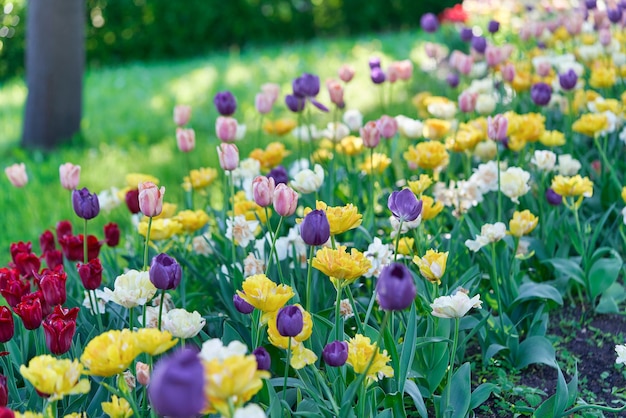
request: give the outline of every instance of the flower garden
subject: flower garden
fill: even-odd
[[[468,1],[439,15],[421,16],[423,58],[387,62],[375,54],[359,66],[341,65],[327,81],[308,71],[288,81],[289,89],[273,82],[256,85],[253,120],[241,116],[241,100],[226,89],[213,93],[211,104],[218,113],[212,138],[196,138],[192,106],[182,103],[174,107],[171,125],[177,148],[175,161],[187,174],[166,188],[160,172],[125,172],[126,183],[95,191],[81,185],[81,176],[91,168],[73,160],[58,167],[60,185],[67,192],[56,204],[71,206],[72,219],[58,219],[53,229],[42,224],[38,243],[26,240],[10,244],[10,262],[0,269],[1,417],[197,417],[308,417],[625,416],[626,323],[621,319],[626,293],[623,281],[626,203],[625,152],[626,2],[586,0],[576,7],[557,1],[532,6],[509,2],[515,13],[493,17],[486,2]],[[608,343],[601,379],[618,383],[600,393],[579,389],[590,382],[577,371],[585,366],[563,354],[571,328],[585,333],[591,357]],[[369,119],[346,97],[358,75],[368,78],[368,95],[376,97],[378,115]],[[25,195],[39,168],[18,162],[5,168],[7,189]],[[209,141],[216,165],[196,164],[197,141]],[[521,375],[549,376],[549,388],[517,385]],[[594,323],[613,322],[613,329],[600,341]],[[111,211],[123,211],[127,223],[106,222]],[[441,31],[454,43],[439,43]]]

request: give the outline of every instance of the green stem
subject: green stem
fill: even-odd
[[[398,252],[400,237],[403,224],[403,220],[401,218],[400,221],[397,233],[395,245],[394,258],[394,263],[397,259]]]
[[[492,274],[493,278],[492,285],[496,294],[498,306],[497,308],[498,312],[498,319],[501,329],[502,337],[505,338],[504,342],[506,342],[506,335],[502,318],[503,312],[503,306],[501,296],[500,288],[500,284],[498,278],[496,259],[496,253],[495,249],[496,243],[492,243],[491,246],[492,270]]]
[[[502,210],[502,202],[501,181],[500,158],[500,154],[498,149],[497,152],[497,183],[498,187],[497,208],[497,215],[496,222],[501,220]]]
[[[149,217],[148,227],[147,230],[145,242],[144,254],[144,258],[143,271],[147,270],[148,266],[148,262],[149,246],[151,227],[153,218]]]
[[[286,400],[287,383],[289,367],[290,367],[291,349],[291,337],[288,337],[288,345],[286,361],[285,370],[284,380],[283,391],[283,402],[287,401]]]
[[[129,314],[129,328],[132,332],[133,328],[133,321],[134,323],[133,312],[134,308],[130,307],[132,308],[128,308]]]
[[[87,226],[88,220],[84,218],[84,243],[83,247],[84,257],[84,264],[88,264],[88,243]]]
[[[269,272],[269,268],[270,268],[273,256],[275,255],[275,260],[279,272],[279,276],[281,279],[281,283],[283,283],[282,277],[282,273],[281,271],[277,253],[275,254],[275,245],[277,238],[278,232],[280,229],[284,218],[285,217],[281,216],[275,233],[273,234],[272,241],[268,263],[266,269],[265,275],[267,276]],[[268,219],[268,229],[272,230],[271,229]]]
[[[314,254],[315,247],[310,245],[310,250],[309,254],[307,274],[306,285],[306,298],[305,309],[307,312],[311,312],[311,305],[312,291],[311,287],[312,265],[312,261]]]
[[[450,360],[448,373],[448,377],[446,391],[446,409],[450,405],[450,401],[451,385],[454,367],[455,362],[457,345],[458,341],[459,326],[460,322],[460,318],[454,318],[455,322],[454,332],[451,351],[450,356]]]
[[[158,330],[161,331],[162,317],[163,308],[165,296],[165,289],[162,289],[161,292],[161,296],[159,309],[158,324]]]
[[[338,285],[336,297],[335,314],[335,339],[341,341],[343,340],[343,332],[342,319],[340,314],[340,310],[341,298],[343,288]]]
[[[573,203],[571,207],[574,214],[575,221],[577,230],[582,247],[582,255],[581,253],[584,275],[585,287],[589,298],[592,305],[593,305],[593,301],[591,298],[590,284],[588,278],[588,266],[587,251],[584,238],[579,216],[577,207],[576,209]]]
[[[231,201],[231,208],[232,212],[231,219],[232,227],[234,230],[235,220],[235,204],[234,200],[235,194],[234,180],[232,175],[232,171],[228,172],[229,177],[230,195],[228,200]],[[236,251],[234,235],[231,240],[231,247],[232,265],[234,269],[236,257]]]
[[[359,333],[363,334],[364,333],[363,326],[361,323],[357,309],[356,303],[354,298],[352,292],[351,288],[348,286],[347,288],[347,292],[350,303],[352,307],[355,319],[358,329]]]
[[[597,136],[594,136],[594,143],[599,152],[602,159],[602,166],[604,170],[605,166],[609,171],[611,179],[619,191],[622,187],[620,182],[616,175],[616,174],[613,168],[613,164],[609,160],[604,149],[600,144]]]
[[[374,175],[374,148],[370,148],[370,165],[369,188],[369,201],[370,211],[372,222],[372,228],[375,224],[375,207],[374,188],[374,184],[375,180]]]

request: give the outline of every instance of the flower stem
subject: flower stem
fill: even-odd
[[[84,239],[83,249],[84,255],[84,264],[88,264],[88,243],[87,226],[88,220],[84,218],[84,235],[83,233]]]
[[[502,318],[503,312],[503,306],[500,291],[500,284],[498,278],[496,259],[496,254],[495,247],[496,243],[492,243],[491,246],[492,270],[492,274],[493,278],[492,285],[496,294],[498,306],[497,308],[498,312],[498,319],[500,326],[503,338],[506,338],[506,335]]]
[[[343,340],[343,332],[342,319],[340,313],[341,296],[343,289],[342,287],[338,286],[337,289],[336,301],[335,310],[335,339],[340,341]]]
[[[147,270],[148,266],[148,262],[149,246],[151,227],[153,218],[149,217],[148,225],[145,242],[144,251],[144,258],[143,271]]]
[[[229,180],[230,192],[229,201],[231,201],[231,208],[232,212],[231,217],[232,228],[234,229],[235,221],[235,204],[234,200],[235,194],[234,180],[233,178],[232,171],[229,171]],[[234,269],[235,264],[236,254],[236,250],[234,236],[231,241],[231,246],[232,264]]]
[[[306,287],[306,300],[305,309],[307,312],[311,312],[311,300],[312,294],[311,287],[312,265],[312,261],[314,254],[315,247],[310,245],[310,250],[309,255],[307,272]]]
[[[162,289],[161,294],[159,310],[158,323],[158,330],[161,331],[162,319],[162,315],[164,302],[165,296],[165,289]]]
[[[369,188],[369,201],[370,211],[372,222],[372,228],[375,223],[375,213],[374,190],[374,184],[375,180],[374,175],[374,148],[370,148],[370,165]]]
[[[291,352],[291,337],[288,337],[288,346],[286,359],[285,372],[284,378],[283,393],[283,402],[287,401],[286,400],[287,381],[290,364]]]
[[[498,187],[497,208],[497,215],[496,222],[501,220],[502,210],[502,202],[501,181],[500,158],[499,149],[496,154],[497,158],[497,183]]]
[[[272,241],[268,263],[266,269],[265,275],[269,274],[269,269],[271,265],[272,259],[275,253],[275,245],[277,238],[278,232],[282,224],[284,218],[285,217],[281,216],[276,230],[272,237]],[[278,257],[277,253],[275,259],[279,273],[279,277],[281,277],[281,284],[282,282],[282,274],[279,263]],[[271,232],[271,226],[268,219],[268,228]]]
[[[398,252],[400,237],[403,224],[403,220],[401,218],[399,225],[396,237],[395,247],[394,256],[394,263],[397,259]]]
[[[450,361],[449,365],[447,385],[446,392],[446,408],[449,406],[450,402],[451,384],[453,373],[457,347],[460,319],[459,317],[454,318],[455,323],[454,332],[452,343],[452,346],[450,354]]]

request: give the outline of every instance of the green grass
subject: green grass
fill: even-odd
[[[330,104],[323,82],[334,76],[342,63],[350,63],[356,68],[357,74],[346,90],[347,108],[357,108],[366,115],[379,115],[379,98],[369,78],[368,59],[374,55],[381,57],[384,67],[393,60],[410,58],[418,65],[424,57],[420,47],[424,35],[417,32],[402,32],[347,39],[321,40],[284,46],[269,46],[247,51],[231,50],[200,58],[160,63],[134,63],[114,68],[92,69],[86,73],[84,87],[84,108],[82,126],[82,141],[76,140],[52,153],[29,151],[19,148],[26,89],[23,80],[12,80],[0,86],[0,127],[0,152],[4,167],[16,162],[26,162],[30,182],[24,189],[13,189],[4,176],[1,182],[0,210],[3,215],[3,231],[0,237],[0,266],[9,261],[8,247],[12,241],[36,241],[40,233],[63,219],[70,219],[77,226],[81,224],[71,210],[68,192],[61,188],[58,178],[58,166],[67,161],[82,165],[80,188],[84,186],[96,192],[115,186],[124,187],[124,175],[130,172],[143,172],[156,175],[167,188],[166,200],[180,201],[180,183],[188,168],[176,147],[172,110],[175,104],[184,103],[194,106],[191,126],[196,130],[197,146],[189,161],[190,167],[217,166],[214,125],[217,114],[212,102],[215,92],[230,89],[238,99],[238,107],[235,117],[248,125],[248,138],[254,137],[258,119],[254,106],[254,97],[263,82],[274,82],[282,85],[281,95],[290,93],[292,79],[305,72],[317,73],[322,81],[320,101]],[[395,112],[414,116],[414,109],[409,108],[409,97],[418,91],[434,87],[414,82],[410,89],[400,83],[394,87],[394,101],[404,105]],[[128,225],[128,215],[123,207],[110,214],[102,213],[94,222],[99,226],[111,220]],[[331,115],[315,111],[315,123],[322,128],[331,120]],[[288,116],[281,96],[272,117]],[[244,140],[239,145],[244,157],[252,149],[250,142]]]

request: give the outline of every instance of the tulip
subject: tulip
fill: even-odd
[[[303,111],[306,103],[306,101],[304,98],[295,96],[296,95],[286,95],[285,98],[285,103],[289,110],[295,113],[299,113],[299,112]]]
[[[382,115],[380,119],[376,123],[381,136],[387,139],[392,138],[397,133],[398,129],[398,124],[395,118],[387,115]]]
[[[432,13],[427,13],[422,15],[420,19],[420,26],[425,32],[432,33],[437,31],[439,24],[437,17]]]
[[[370,74],[371,79],[374,84],[383,84],[386,78],[385,74],[381,68],[380,67],[376,67],[376,68],[371,69]]]
[[[437,317],[453,319],[454,318],[460,318],[466,315],[468,311],[474,308],[481,308],[482,304],[480,300],[480,295],[477,295],[470,299],[465,289],[460,289],[451,296],[442,296],[435,299],[431,305],[432,311],[432,315]]]
[[[25,186],[28,182],[28,177],[26,171],[25,164],[23,163],[17,164],[17,163],[5,168],[5,173],[11,184],[16,187],[20,188]]]
[[[175,105],[173,113],[173,117],[174,121],[177,126],[181,127],[187,124],[191,117],[192,108],[187,105]]]
[[[72,224],[68,221],[64,220],[66,221],[61,221],[57,223],[56,228],[56,235],[58,240],[68,235],[72,235]]]
[[[254,350],[252,354],[254,354],[256,358],[257,362],[257,370],[264,370],[269,371],[271,366],[271,358],[267,350],[263,347],[259,347]]]
[[[335,80],[329,80],[326,84],[329,94],[331,102],[337,106],[337,107],[341,108],[345,107],[344,98],[344,90],[343,86],[339,81]]]
[[[138,361],[136,365],[136,371],[137,381],[142,385],[147,387],[150,382],[150,367],[148,364],[141,362]]]
[[[29,330],[37,329],[41,325],[43,318],[43,311],[41,301],[37,292],[34,292],[23,296],[20,302],[13,308],[15,313],[22,319],[25,328]]]
[[[287,184],[289,180],[289,177],[286,169],[282,166],[278,166],[274,168],[267,174],[267,178],[272,178],[274,181],[275,185],[281,184]]]
[[[0,418],[14,418],[15,416],[15,412],[10,409],[5,407],[1,407],[0,405]]]
[[[55,239],[53,233],[49,230],[47,230],[39,236],[39,241],[42,254],[44,254],[49,251],[55,250],[56,249],[55,244]]]
[[[257,176],[252,183],[252,188],[254,200],[256,204],[262,207],[266,207],[272,204],[272,200],[273,194],[275,187],[275,182],[273,178],[262,176]]]
[[[608,19],[613,23],[619,23],[622,19],[623,13],[621,8],[619,7],[615,7],[617,8],[612,8],[608,9],[607,14]]]
[[[492,34],[493,34],[499,31],[500,25],[500,23],[496,20],[490,20],[488,23],[488,32]]]
[[[2,269],[5,271],[0,276],[2,279],[0,282],[0,293],[11,307],[15,307],[21,301],[22,297],[30,292],[30,283],[19,278],[19,273],[15,270]]]
[[[182,270],[180,264],[172,257],[164,253],[161,253],[153,258],[151,264],[149,272],[150,281],[157,289],[166,290],[175,289],[180,283],[182,276]]]
[[[475,110],[478,94],[473,92],[468,91],[466,90],[461,93],[458,98],[458,102],[459,108],[462,112],[467,113],[473,112]]]
[[[473,38],[473,32],[471,28],[467,27],[463,27],[460,31],[460,37],[462,41],[466,42],[470,42]]]
[[[450,87],[455,88],[459,85],[460,81],[458,74],[452,73],[446,77],[446,81]]]
[[[54,310],[43,322],[46,344],[51,353],[57,355],[61,355],[69,351],[71,347],[72,340],[76,330],[76,320],[79,310],[77,307],[70,309],[63,308],[58,304]]]
[[[315,246],[322,245],[327,242],[330,237],[330,225],[325,211],[321,210],[313,210],[305,216],[300,226],[300,233],[303,241],[310,246]]]
[[[289,216],[293,214],[297,208],[298,196],[297,192],[284,184],[280,184],[274,189],[273,204],[274,210],[281,216]]]
[[[62,265],[63,263],[63,254],[61,251],[57,250],[51,250],[44,253],[44,257],[46,262],[47,267],[50,269],[54,269],[58,266]]]
[[[537,105],[541,106],[545,106],[550,102],[552,91],[551,87],[547,84],[542,82],[538,82],[533,85],[530,92],[532,101]]]
[[[339,69],[338,71],[338,75],[341,80],[346,83],[350,82],[353,78],[355,74],[355,71],[353,67],[347,64],[343,64]]]
[[[8,307],[4,306],[0,306],[0,343],[5,343],[12,339],[15,331],[14,326],[14,322],[13,315],[11,311]],[[0,401],[0,407],[2,404]]]
[[[77,267],[79,276],[83,285],[86,290],[94,290],[100,287],[102,280],[102,276],[103,268],[99,259],[100,258],[93,258],[86,264],[77,263]]]
[[[71,235],[63,237],[58,240],[62,248],[63,254],[69,261],[84,261],[84,235],[82,234],[76,236]],[[88,260],[98,257],[102,243],[93,235],[88,235],[87,241],[88,251]]]
[[[298,97],[315,97],[319,93],[320,87],[320,80],[318,76],[313,74],[308,73],[304,73],[303,75],[293,80],[292,84],[293,94]]]
[[[375,148],[380,142],[380,137],[381,135],[379,130],[378,125],[375,121],[370,121],[365,124],[360,130],[360,134],[362,138],[364,146],[371,149]]]
[[[376,287],[377,297],[378,302],[381,308],[388,311],[403,310],[409,307],[415,298],[417,292],[413,277],[409,269],[403,264],[394,262],[386,266],[381,270]]]
[[[562,196],[555,192],[552,188],[548,188],[546,191],[545,196],[548,203],[553,206],[558,206],[562,204]]]
[[[380,68],[381,64],[381,61],[379,57],[371,57],[368,62],[370,69],[379,68]]]
[[[178,149],[182,152],[188,152],[192,151],[195,147],[195,131],[192,129],[184,129],[179,127],[176,131],[176,137]]]
[[[126,193],[125,197],[125,201],[128,208],[132,215],[140,212],[139,199],[138,201],[139,190],[137,189],[131,189]]]
[[[472,48],[477,52],[481,54],[485,52],[487,46],[487,42],[485,38],[481,36],[474,36],[472,39],[471,44]]]
[[[237,137],[237,133],[238,123],[234,118],[230,117],[225,117],[221,116],[216,119],[216,136],[223,142],[234,142]]]
[[[74,190],[72,193],[72,198],[73,208],[76,214],[81,218],[87,220],[95,218],[99,214],[100,208],[97,194],[95,193],[91,194],[87,188],[83,188],[79,190]]]
[[[255,97],[255,107],[257,111],[261,114],[266,114],[272,111],[273,103],[274,103],[273,98],[269,94],[263,93],[258,93]]]
[[[105,225],[104,227],[105,243],[110,247],[115,247],[119,244],[120,238],[120,231],[119,226],[115,223],[112,222]]]
[[[494,117],[488,117],[488,137],[495,141],[503,141],[507,138],[508,122],[507,117],[501,114],[499,114]]]
[[[186,417],[193,417],[199,415],[206,407],[204,387],[205,386],[204,367],[196,350],[189,348],[181,348],[171,355],[161,358],[155,365],[148,388],[148,395],[153,408],[159,416]]]
[[[148,182],[139,183],[138,187],[139,193],[138,198],[140,211],[146,216],[151,217],[157,216],[162,213],[163,197],[165,191],[165,187],[158,188],[156,184],[148,181]]]
[[[231,116],[235,112],[237,104],[234,95],[229,91],[222,92],[218,92],[214,98],[214,103],[219,113],[223,116]]]
[[[31,252],[19,252],[13,257],[13,261],[17,269],[22,276],[26,278],[31,277],[39,271],[41,262],[39,257]]]
[[[62,164],[59,168],[60,180],[62,187],[70,191],[75,189],[78,185],[80,178],[81,166],[72,164],[68,162],[69,163]]]
[[[420,216],[422,209],[422,201],[418,199],[410,189],[404,189],[400,191],[395,191],[388,197],[388,207],[395,218],[402,222],[410,222],[415,220]]]
[[[343,366],[346,362],[348,357],[348,346],[347,342],[343,341],[333,341],[325,346],[323,350],[322,355],[324,361],[328,366],[335,367],[339,367]]]
[[[512,63],[508,63],[501,68],[501,72],[503,80],[510,83],[514,80],[515,76],[515,67]]]
[[[268,95],[271,99],[273,104],[276,100],[277,100],[280,94],[280,87],[278,84],[274,83],[266,83],[262,85],[261,86],[261,91],[262,93]]]
[[[294,337],[301,333],[304,325],[303,315],[301,310],[298,306],[290,305],[279,309],[276,320],[276,326],[280,335],[284,337]]]
[[[236,310],[241,313],[246,315],[252,313],[254,309],[254,307],[245,300],[238,295],[239,294],[234,294],[233,299],[233,304]]]
[[[220,166],[226,171],[233,171],[238,167],[239,163],[239,151],[236,145],[228,143],[221,143],[217,148],[218,155]]]
[[[48,271],[42,275],[39,282],[39,286],[43,295],[43,298],[46,303],[51,306],[60,305],[65,303],[67,297],[66,294],[66,287],[67,275],[64,271],[61,270],[57,271]]]

